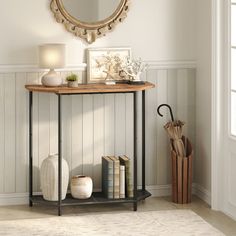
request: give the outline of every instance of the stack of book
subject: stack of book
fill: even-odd
[[[131,172],[130,159],[126,156],[121,156],[117,157],[113,156],[106,156],[102,157],[102,190],[105,196],[110,199],[114,199],[129,198],[133,197],[133,189],[131,176]]]

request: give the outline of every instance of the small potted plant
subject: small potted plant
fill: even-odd
[[[72,73],[72,74],[66,77],[66,80],[68,84],[68,87],[78,87],[78,75]]]

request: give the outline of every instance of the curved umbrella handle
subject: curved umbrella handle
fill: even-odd
[[[160,113],[160,108],[164,106],[168,107],[170,112],[172,122],[174,122],[174,119],[172,109],[168,104],[163,104],[159,105],[157,109],[157,113],[162,117],[164,116]]]

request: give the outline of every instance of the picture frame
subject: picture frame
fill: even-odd
[[[117,48],[91,48],[87,49],[87,83],[100,83],[113,84],[117,82],[124,82],[128,80],[128,76],[123,73],[122,75],[120,72],[120,63],[128,57],[131,57],[131,48],[129,47],[121,47]]]

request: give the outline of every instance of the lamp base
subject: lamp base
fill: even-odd
[[[54,69],[50,69],[50,71],[42,77],[41,81],[42,85],[49,87],[53,87],[60,86],[62,83],[62,79],[60,75],[56,72],[55,73]]]

